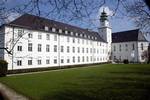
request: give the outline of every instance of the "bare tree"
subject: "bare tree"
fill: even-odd
[[[123,6],[126,10],[129,17],[132,18],[137,26],[138,27],[144,32],[146,33],[150,33],[150,10],[148,6],[146,5],[145,1],[146,1],[148,0],[143,1],[145,0],[131,0],[133,1],[128,1],[122,2]]]

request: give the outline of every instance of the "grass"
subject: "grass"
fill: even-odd
[[[150,65],[144,64],[115,64],[107,64],[105,65],[99,65],[83,68],[69,69],[57,71],[53,71],[41,73],[24,75],[12,76],[0,78],[0,82],[1,82],[7,85],[17,91],[34,100],[150,100]]]

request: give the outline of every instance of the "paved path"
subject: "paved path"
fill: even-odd
[[[23,96],[23,95],[17,93],[13,90],[4,85],[5,84],[0,83],[0,92],[4,99],[5,100],[30,100],[28,98]]]

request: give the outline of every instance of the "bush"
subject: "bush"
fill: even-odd
[[[0,77],[5,76],[6,76],[8,67],[8,63],[4,60],[0,60]]]
[[[126,59],[124,59],[123,62],[124,64],[128,64],[130,62]]]

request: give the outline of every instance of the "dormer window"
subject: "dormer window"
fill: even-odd
[[[49,31],[48,26],[43,27],[45,28],[45,31],[48,31],[48,29]]]
[[[78,36],[78,33],[76,33],[76,36]]]
[[[68,31],[65,31],[65,34],[68,34]]]
[[[55,32],[57,30],[54,28],[52,28],[52,32]]]

